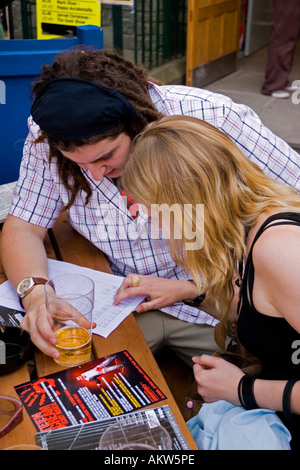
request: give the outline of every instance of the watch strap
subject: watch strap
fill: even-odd
[[[33,280],[33,284],[22,296],[19,296],[19,301],[22,308],[24,309],[23,302],[22,304],[22,299],[26,297],[33,289],[36,285],[42,285],[47,283],[48,281],[47,279],[38,277],[32,277],[31,275],[31,279]]]

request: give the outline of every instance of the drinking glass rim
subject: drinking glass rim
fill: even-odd
[[[74,276],[78,277],[79,276],[84,278],[91,282],[91,288],[86,292],[81,292],[76,295],[77,294],[66,294],[73,297],[65,297],[65,294],[61,294],[58,294],[57,297],[63,297],[63,300],[81,298],[79,297],[87,296],[93,292],[95,292],[95,284],[93,280],[89,277],[85,275],[81,274],[72,273],[70,274],[67,273],[63,274],[59,274],[55,276],[50,279],[45,283],[44,288],[45,294],[49,295],[50,296],[55,297],[55,295],[47,291],[47,286],[49,286],[55,291],[54,285],[54,281],[58,278],[62,278],[66,276]]]

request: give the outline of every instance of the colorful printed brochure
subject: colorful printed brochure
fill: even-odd
[[[127,350],[101,358],[76,367],[71,368],[16,386],[15,389],[38,431],[42,432],[95,421],[102,420],[132,412],[158,402],[167,398],[164,394],[137,363]]]

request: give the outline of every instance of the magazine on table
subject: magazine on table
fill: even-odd
[[[0,327],[4,329],[6,326],[13,327],[19,327],[24,315],[24,312],[20,310],[21,311],[2,306],[0,304]]]
[[[84,364],[57,372],[53,374],[15,386],[15,390],[39,432],[43,432],[106,419],[116,416],[124,415],[164,400],[166,396],[157,386],[133,358],[128,351],[124,350]]]

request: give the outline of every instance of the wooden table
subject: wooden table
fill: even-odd
[[[159,405],[168,404],[191,450],[198,450],[192,437],[169,389],[145,340],[132,313],[106,338],[93,334],[93,354],[98,358],[123,350],[128,350],[129,352],[167,397],[167,399],[159,403]],[[72,229],[66,215],[62,215],[54,227],[47,236],[45,242],[48,257],[65,261],[105,272],[111,272],[104,255],[93,245]],[[8,434],[0,438],[0,449],[19,444],[36,444],[35,436],[36,429],[25,409],[24,409],[22,422]],[[13,386],[30,380],[28,365],[24,364],[20,369],[9,374],[0,376],[0,388],[1,394],[18,397]],[[34,360],[38,378],[64,369],[50,358],[35,349]],[[0,261],[0,283],[4,282],[6,278]],[[0,233],[0,244],[1,242],[1,231]]]

